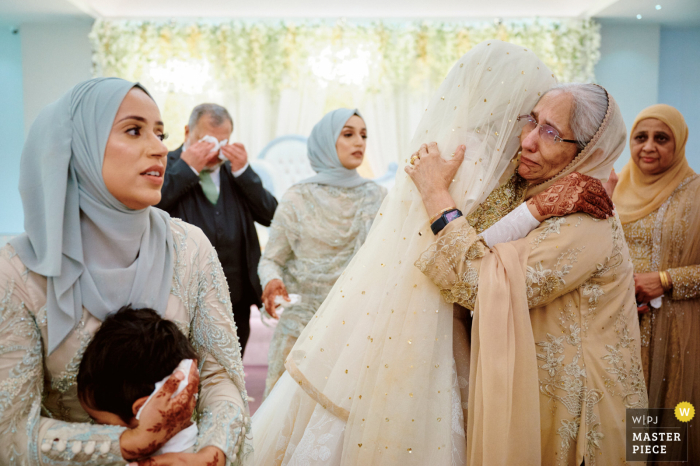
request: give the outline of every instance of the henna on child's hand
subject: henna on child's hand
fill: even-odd
[[[162,418],[162,422],[157,423],[147,429],[148,432],[159,433],[165,429],[165,434],[168,439],[183,428],[183,425],[188,423],[191,419],[192,413],[194,409],[196,401],[194,396],[198,388],[198,384],[194,384],[190,383],[173,401],[167,410],[158,410]],[[161,390],[158,396],[160,397],[162,393],[169,394],[174,390]],[[170,379],[166,382],[166,386],[172,380]],[[179,381],[174,382],[179,384]]]
[[[153,440],[147,447],[143,448],[138,448],[134,450],[124,449],[123,448],[123,452],[127,454],[131,458],[142,458],[148,456],[152,454],[164,445],[167,441],[161,441]]]
[[[119,441],[124,459],[143,458],[152,454],[160,448],[178,432],[191,424],[191,418],[196,406],[196,395],[199,385],[199,373],[194,363],[190,370],[190,378],[186,387],[177,395],[173,395],[184,377],[181,373],[176,373],[168,379],[158,392],[144,408],[138,428],[126,430]]]
[[[562,216],[578,212],[584,212],[600,219],[604,219],[612,215],[614,206],[603,186],[599,180],[579,173],[572,173],[550,187],[546,190],[532,198],[538,212],[545,217]]]
[[[219,453],[220,452],[216,451],[214,457],[211,462],[206,462],[208,463],[204,466],[217,466],[219,462]]]

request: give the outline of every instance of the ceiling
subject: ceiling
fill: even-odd
[[[189,18],[211,18],[215,19],[236,18],[350,18],[376,19],[385,18],[414,20],[419,19],[439,19],[443,20],[486,19],[517,17],[580,18],[592,16],[610,21],[655,23],[672,26],[700,25],[700,0],[454,0],[355,0],[351,2],[331,2],[325,0],[214,0],[1,0],[0,5],[0,22],[16,24],[67,19],[116,18],[151,19]],[[662,5],[660,10],[655,9],[657,4]],[[639,14],[643,15],[641,19],[635,18]]]
[[[695,26],[700,25],[700,0],[619,0],[606,2],[610,4],[598,11],[591,12],[593,17],[620,22],[655,23],[671,26]],[[637,15],[641,15],[641,19],[637,19]],[[656,5],[662,7],[657,10]]]

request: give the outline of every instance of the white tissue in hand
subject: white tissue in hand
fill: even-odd
[[[218,155],[219,159],[224,161],[228,159],[221,153],[220,149],[227,144],[228,140],[229,139],[225,139],[219,142],[214,136],[206,135],[200,139],[199,142],[207,142],[211,143],[215,145],[210,152],[217,152],[218,150]]]
[[[665,296],[663,295],[660,296],[649,301],[650,306],[656,309],[658,309],[661,307],[662,303],[662,298]]]
[[[284,305],[292,305],[297,304],[301,302],[301,296],[297,294],[289,294],[288,296],[291,301],[287,301],[283,296],[279,295],[275,296],[274,303],[278,306],[275,310],[278,315],[284,311]]]
[[[289,294],[288,296],[290,300],[291,301],[287,301],[283,296],[279,295],[278,294],[275,298],[274,303],[278,305],[290,305],[297,304],[301,302],[301,296],[297,294]]]
[[[167,453],[174,452],[182,452],[194,446],[197,440],[198,432],[198,427],[196,423],[193,424],[177,433],[158,450],[151,456],[156,456]],[[170,398],[173,398],[184,390],[187,385],[191,367],[194,361],[191,359],[187,359],[181,361],[173,372],[182,371],[184,374],[184,379],[180,381],[177,389]],[[170,377],[170,375],[156,384],[153,392],[142,406],[136,416],[136,420],[140,419],[140,415],[144,408],[152,398]]]
[[[182,360],[173,372],[173,374],[178,371],[182,371],[184,374],[184,378],[179,384],[177,389],[171,397],[172,398],[182,392],[187,385],[193,359],[186,359],[186,360]],[[151,399],[171,376],[166,376],[162,381],[156,383],[154,391],[152,393],[136,414],[136,419],[139,420],[142,412],[145,407]]]

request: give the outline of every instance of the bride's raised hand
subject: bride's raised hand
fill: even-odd
[[[120,443],[123,458],[127,460],[133,460],[146,457],[155,452],[177,433],[191,424],[191,418],[196,406],[196,396],[199,386],[199,373],[195,362],[191,366],[187,386],[177,395],[173,397],[180,383],[185,377],[181,370],[172,374],[156,394],[146,404],[141,414],[138,427],[126,430],[121,436]]]
[[[575,172],[565,177],[547,189],[527,201],[531,213],[540,221],[552,217],[557,217],[579,212],[587,213],[599,219],[605,219],[613,215],[614,206],[600,180]]]
[[[457,148],[453,156],[448,159],[442,159],[436,142],[428,144],[423,144],[417,152],[412,155],[410,164],[405,167],[406,173],[410,176],[421,195],[428,214],[431,218],[444,209],[455,206],[455,203],[448,191],[450,185],[463,161],[466,148],[463,144]]]

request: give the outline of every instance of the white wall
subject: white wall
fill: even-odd
[[[660,27],[656,25],[640,25],[618,24],[601,21],[601,58],[595,69],[596,81],[608,90],[620,107],[628,132],[637,114],[646,107],[658,103],[659,72]],[[629,149],[628,144],[615,165],[615,169],[619,172],[629,159]]]
[[[29,128],[41,109],[55,100],[74,85],[91,77],[91,51],[88,36],[92,22],[69,19],[59,23],[33,23],[16,26],[0,24],[0,107],[0,140],[2,144],[0,151],[0,162],[2,166],[0,173],[0,243],[4,243],[4,235],[14,235],[23,231],[24,220],[20,196],[18,190],[20,157],[25,138]]]
[[[686,147],[686,156],[690,165],[696,172],[700,172],[700,118],[700,27],[693,28],[662,28],[661,33],[659,84],[659,103],[664,103],[675,107],[683,114],[689,129],[689,135]]]
[[[20,29],[22,56],[24,102],[24,118],[25,134],[42,108],[56,100],[74,85],[91,77],[91,49],[88,37],[92,22],[77,20],[67,20],[62,22],[48,23],[23,24]]]
[[[0,171],[0,247],[5,243],[1,235],[9,234],[13,235],[23,230],[23,215],[18,187],[20,157],[24,140],[22,74],[21,39],[19,33],[14,33],[15,27],[0,23],[0,110],[0,140],[2,144],[0,151],[0,163],[2,167]]]

